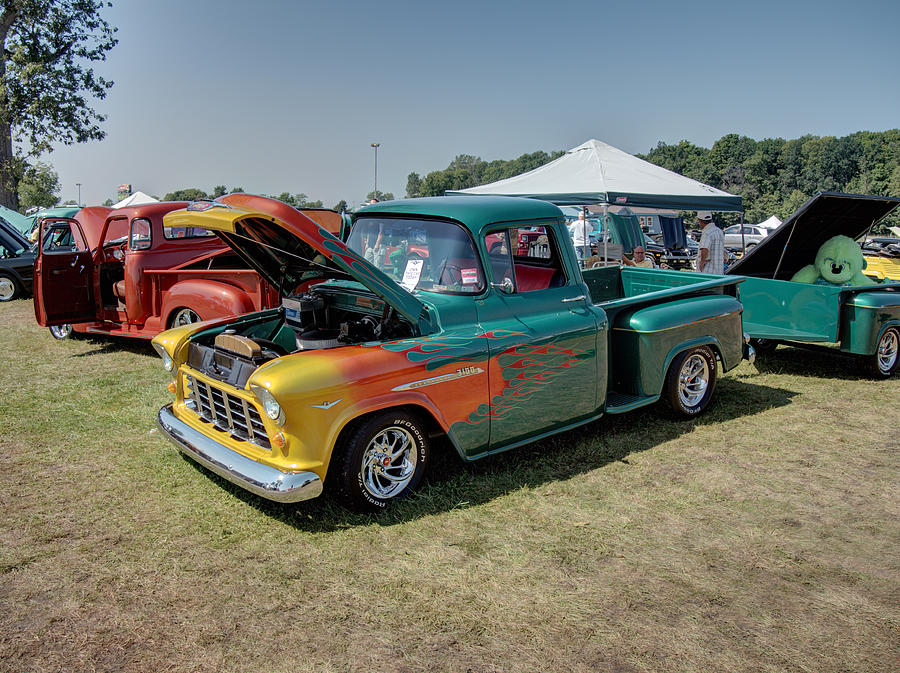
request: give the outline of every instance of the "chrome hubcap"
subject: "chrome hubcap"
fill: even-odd
[[[72,324],[63,324],[61,325],[52,326],[49,328],[54,337],[61,339],[65,339],[71,334],[72,328]]]
[[[11,279],[4,277],[0,277],[0,301],[5,301],[9,300],[13,297],[15,290],[15,285]]]
[[[173,322],[173,326],[180,326],[190,324],[199,321],[199,315],[190,309],[183,309],[177,313]]]
[[[708,386],[710,373],[708,364],[705,358],[698,354],[692,354],[683,364],[679,376],[679,396],[682,403],[687,407],[693,407],[697,405],[705,394]]]
[[[361,476],[366,490],[376,498],[387,499],[399,494],[409,483],[415,473],[418,457],[413,438],[407,430],[396,426],[392,426],[381,431],[371,440],[362,457]]]
[[[900,342],[897,331],[891,329],[886,331],[879,343],[877,353],[877,357],[879,369],[883,372],[889,372],[896,362],[900,348]]]

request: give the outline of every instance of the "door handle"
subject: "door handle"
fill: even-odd
[[[585,295],[580,295],[575,297],[569,298],[565,298],[560,301],[563,303],[570,303],[575,302],[582,301],[586,299]]]

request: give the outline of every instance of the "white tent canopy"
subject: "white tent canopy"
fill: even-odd
[[[592,204],[623,205],[642,207],[742,212],[743,208],[741,198],[647,162],[598,140],[589,140],[548,164],[523,174],[489,184],[446,193],[515,196],[537,198],[564,205],[588,205]]]
[[[159,202],[159,200],[140,191],[137,191],[111,207],[113,208],[120,208],[130,206],[140,205]]]

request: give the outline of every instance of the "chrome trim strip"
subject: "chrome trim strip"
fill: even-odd
[[[461,378],[480,374],[485,372],[482,368],[477,366],[465,366],[458,369],[454,372],[447,374],[420,380],[414,381],[391,388],[393,392],[410,390],[433,385]]]
[[[275,468],[261,464],[238,453],[201,433],[177,418],[170,403],[158,411],[158,425],[163,434],[172,441],[181,452],[225,479],[261,497],[281,503],[297,502],[314,498],[322,493],[323,487],[320,478],[313,472],[283,472]]]

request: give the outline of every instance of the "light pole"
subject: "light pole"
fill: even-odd
[[[373,198],[378,201],[377,182],[377,150],[381,143],[371,143],[371,146],[374,150],[374,185]]]
[[[80,208],[81,204],[81,183],[75,183],[78,189],[78,195],[77,204]]]

